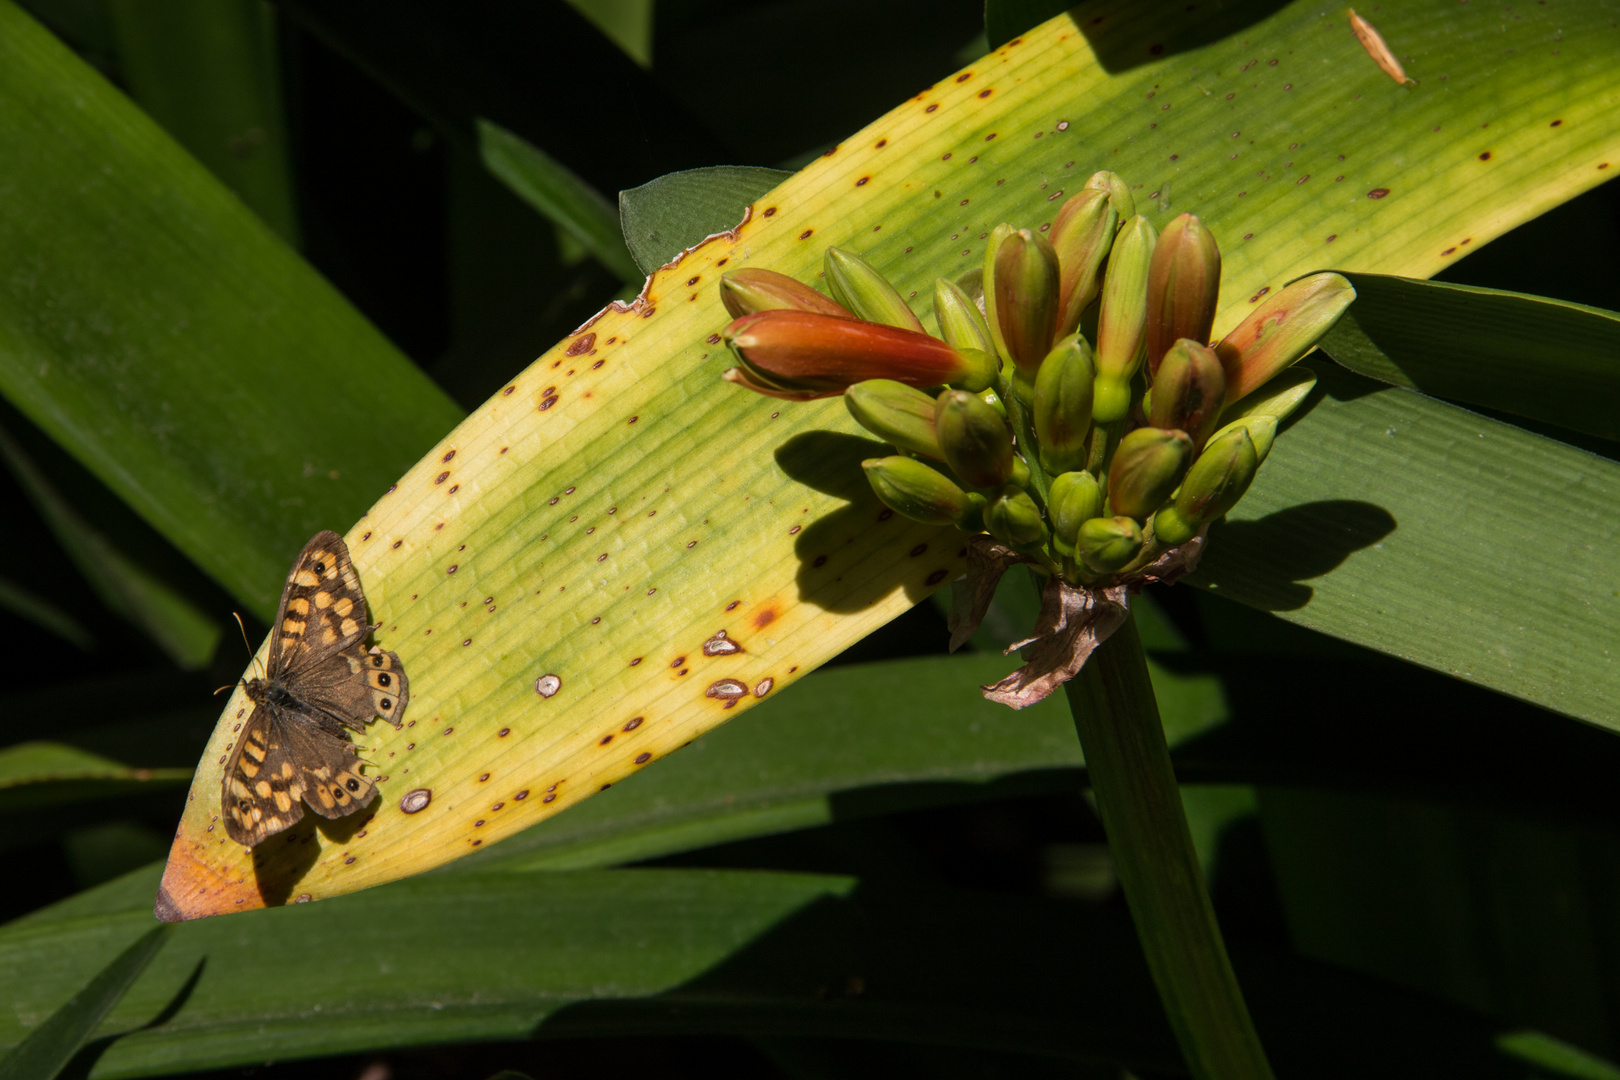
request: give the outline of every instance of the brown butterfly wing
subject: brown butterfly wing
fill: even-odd
[[[381,717],[398,728],[409,696],[407,679],[397,655],[377,648],[364,649],[369,627],[366,601],[344,541],[330,530],[314,536],[296,559],[283,590],[272,629],[266,680],[250,680],[246,690],[256,706],[227,764],[221,797],[228,835],[249,847],[301,820],[304,801],[319,815],[338,819],[369,803],[375,785],[361,774],[357,753],[343,729],[363,731],[372,717]],[[276,683],[287,695],[272,696]]]
[[[283,642],[272,642],[272,649],[285,666],[271,669],[297,697],[358,732],[375,716],[386,720],[398,730],[409,694],[406,677],[397,655],[374,647],[367,653],[363,642],[369,630],[366,601],[345,544],[335,533],[323,532],[310,541],[295,564],[284,593],[276,629]]]
[[[256,703],[226,764],[222,794],[222,813],[227,834],[232,840],[250,847],[297,823],[304,816],[301,801],[303,790],[301,771],[294,762],[273,707]]]
[[[314,812],[330,819],[340,818],[359,810],[371,800],[374,784],[361,774],[356,750],[339,727],[326,725],[304,716],[294,715],[283,729],[293,759],[298,765],[298,781],[302,798]]]
[[[339,659],[342,652],[359,646],[370,631],[365,598],[344,541],[332,531],[322,531],[312,538],[295,561],[283,591],[272,632],[268,675],[294,689],[313,674],[322,683],[335,662],[337,670],[349,675],[349,668]]]

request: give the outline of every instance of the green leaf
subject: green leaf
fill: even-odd
[[[1379,275],[1351,273],[1358,298],[1320,345],[1334,360],[1361,375],[1442,398],[1487,407],[1611,439],[1620,439],[1620,313],[1544,298],[1489,289]]]
[[[489,121],[478,120],[479,153],[487,169],[523,200],[568,232],[584,249],[628,283],[639,284],[644,275],[629,254],[615,211],[605,198],[550,156],[519,137]]]
[[[221,637],[222,626],[202,612],[176,585],[119,546],[109,535],[92,525],[74,509],[10,433],[0,427],[0,455],[69,557],[106,606],[150,637],[181,669],[194,670],[207,666]]]
[[[1158,1074],[1182,1067],[1124,913],[1110,906],[818,875],[748,871],[642,870],[507,873],[487,871],[422,877],[357,897],[186,924],[100,1030],[113,1039],[92,1072],[101,1077],[147,1076],[398,1047],[541,1037],[719,1033],[919,1042],[1027,1054],[1059,1061],[1111,1061]],[[1499,1024],[1393,986],[1287,956],[1236,952],[1238,967],[1271,1051],[1286,1076],[1432,1078],[1436,1061],[1457,1074],[1496,1080],[1523,1080],[1522,1062],[1503,1059],[1494,1044]],[[146,926],[155,872],[149,868],[0,928],[0,1047],[17,1040],[89,976],[87,959],[125,943]]]
[[[123,951],[0,1060],[0,1080],[51,1080],[70,1062],[168,939],[171,927],[159,926],[151,929]],[[23,981],[30,978],[29,973],[15,972],[13,977]]]
[[[1014,715],[978,695],[978,686],[996,681],[1016,666],[1017,660],[992,653],[842,666],[817,674],[801,687],[706,735],[680,755],[502,843],[485,856],[504,865],[566,869],[612,865],[745,838],[926,805],[999,796],[1019,790],[1072,790],[1080,782],[1070,771],[1083,765],[1068,710],[1054,699]],[[1211,676],[1176,676],[1154,665],[1153,674],[1166,728],[1178,742],[1226,719],[1219,683]]]
[[[257,213],[269,227],[289,243],[298,243],[298,227],[292,192],[272,11],[256,0],[185,0],[153,6],[136,0],[109,0],[107,7],[115,34],[123,82],[144,110]]]
[[[1620,1068],[1606,1060],[1543,1033],[1534,1031],[1516,1031],[1498,1036],[1497,1044],[1504,1054],[1522,1060],[1554,1075],[1579,1080],[1620,1080]]]
[[[0,156],[0,188],[9,192],[0,231],[0,392],[198,564],[264,619],[273,609],[291,557],[316,530],[350,522],[457,419],[460,411],[231,194],[130,103],[6,0],[0,4],[0,127],[7,131],[7,153]]]
[[[719,166],[673,173],[620,193],[619,204],[624,238],[642,271],[649,275],[707,237],[733,229],[743,220],[749,204],[793,175],[779,170],[755,167]]]
[[[30,742],[0,749],[0,812],[56,807],[71,802],[106,798],[110,796],[175,786],[189,778],[191,770],[172,768],[133,768],[101,756],[58,743]]]
[[[651,67],[654,23],[653,0],[568,0],[569,4],[582,14],[642,67]]]
[[[1206,556],[1191,582],[1310,627],[1619,731],[1620,665],[1609,644],[1620,637],[1620,594],[1613,508],[1620,503],[1620,464],[1404,389],[1382,386],[1326,363],[1315,363],[1323,395],[1278,441],[1252,488],[1224,524],[1213,530]]]
[[[27,620],[85,651],[92,651],[96,645],[92,635],[69,614],[56,605],[11,581],[0,577],[0,608]]]

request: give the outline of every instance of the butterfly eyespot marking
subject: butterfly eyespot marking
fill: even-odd
[[[390,699],[384,698],[379,703],[383,709],[390,709],[392,706]]]

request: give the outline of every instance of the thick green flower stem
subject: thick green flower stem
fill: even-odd
[[[1066,689],[1098,809],[1151,973],[1192,1075],[1200,1080],[1269,1080],[1273,1075],[1234,975],[1192,843],[1134,617],[1130,617],[1092,656]]]

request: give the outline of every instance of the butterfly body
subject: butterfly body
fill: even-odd
[[[408,699],[408,682],[397,655],[363,644],[373,627],[367,622],[366,600],[342,539],[324,531],[313,538],[296,560],[284,589],[272,629],[265,677],[244,680],[244,692],[254,706],[227,761],[222,787],[222,810],[227,836],[250,847],[300,821],[305,803],[321,816],[339,819],[369,803],[375,784],[361,773],[358,755],[345,730],[364,731],[369,720],[383,718],[398,728]]]

